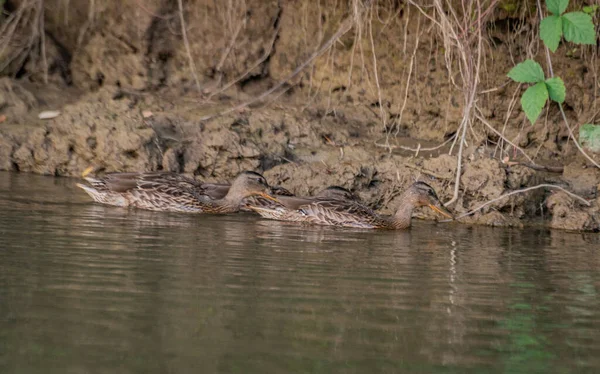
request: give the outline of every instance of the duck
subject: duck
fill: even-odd
[[[217,184],[206,184],[180,174],[167,172],[115,173],[107,174],[100,178],[88,176],[90,170],[86,169],[82,176],[90,185],[80,183],[76,185],[83,189],[94,201],[102,204],[123,207],[131,207],[148,210],[193,213],[206,213],[221,214],[239,212],[241,203],[244,199],[251,196],[259,196],[263,199],[279,203],[271,196],[270,187],[266,180],[261,174],[251,171],[242,171],[227,188],[223,195],[224,186]]]
[[[214,199],[218,199],[222,198],[226,196],[231,186],[230,184],[222,183],[215,183],[205,182],[201,183],[201,187],[206,191],[206,193]],[[283,187],[279,186],[274,186],[270,185],[269,190],[270,194],[274,196],[295,196],[291,192]]]
[[[360,202],[360,198],[349,190],[339,186],[333,185],[321,190],[313,196],[304,196],[300,197],[292,194],[281,194],[275,193],[278,202],[283,206],[292,207],[298,206],[321,199],[344,200]],[[258,196],[252,196],[245,199],[242,204],[242,211],[256,211],[251,208],[264,207],[263,216],[269,215],[268,208],[278,206],[272,202],[274,201]],[[279,212],[276,208],[274,214],[278,216]],[[281,187],[285,192],[290,192],[282,187]]]
[[[265,218],[285,221],[302,222],[320,225],[369,229],[385,229],[396,230],[409,228],[411,224],[413,211],[416,207],[427,206],[436,212],[448,218],[453,219],[452,214],[443,207],[434,189],[426,183],[419,181],[411,185],[400,197],[400,203],[394,215],[384,215],[380,214],[358,201],[353,199],[341,198],[337,196],[316,196],[312,198],[279,198],[275,201],[257,198],[260,204],[247,204],[247,207]]]
[[[314,196],[317,198],[329,198],[333,199],[353,201],[357,202],[361,202],[360,198],[355,194],[349,190],[343,187],[335,185],[327,187],[319,192]]]

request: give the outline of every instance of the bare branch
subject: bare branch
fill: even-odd
[[[587,207],[591,206],[590,202],[579,196],[561,187],[556,185],[546,184],[541,184],[534,186],[525,188],[509,192],[487,202],[470,211],[463,214],[454,219],[459,219],[471,215],[487,206],[510,196],[531,191],[536,189],[545,188],[557,189],[562,191],[580,202]]]
[[[345,34],[352,28],[353,19],[352,15],[343,21],[335,34],[323,44],[323,46],[316,51],[305,61],[301,64],[291,73],[277,84],[257,97],[253,99],[235,106],[219,113],[205,116],[200,118],[201,121],[210,119],[241,110],[252,104],[262,101],[267,97],[280,88],[306,68],[314,60],[320,56],[330,48],[336,40]]]
[[[182,35],[188,58],[189,62],[190,69],[194,79],[197,90],[201,93],[201,88],[195,65],[194,60],[191,54],[191,50],[187,34],[186,26],[184,18],[182,0],[178,0],[178,4],[180,20],[181,25]]]

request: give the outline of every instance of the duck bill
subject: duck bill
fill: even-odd
[[[96,169],[95,166],[89,166],[82,172],[81,176],[84,178],[94,171]]]
[[[450,219],[454,220],[454,216],[444,208],[443,207],[439,207],[435,205],[431,204],[427,205],[433,210],[438,213]]]
[[[246,195],[246,197],[257,196],[259,196],[271,201],[281,204],[281,202],[277,199],[265,193],[259,192],[254,192]]]

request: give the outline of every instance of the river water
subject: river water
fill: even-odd
[[[543,230],[471,227],[465,225],[418,222],[407,232],[383,232],[302,226],[260,219],[249,214],[210,216],[146,212],[96,205],[75,186],[75,180],[6,173],[0,173],[0,373],[503,373],[541,373],[600,372],[600,235]]]

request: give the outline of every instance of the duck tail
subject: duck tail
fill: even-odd
[[[90,186],[85,185],[80,183],[77,183],[76,186],[82,189],[91,197],[96,201],[98,201],[99,200],[100,192],[94,188]],[[88,179],[87,177],[86,180]]]
[[[104,184],[101,179],[99,179],[92,177],[87,176],[83,178],[93,186],[97,186],[102,185]]]

